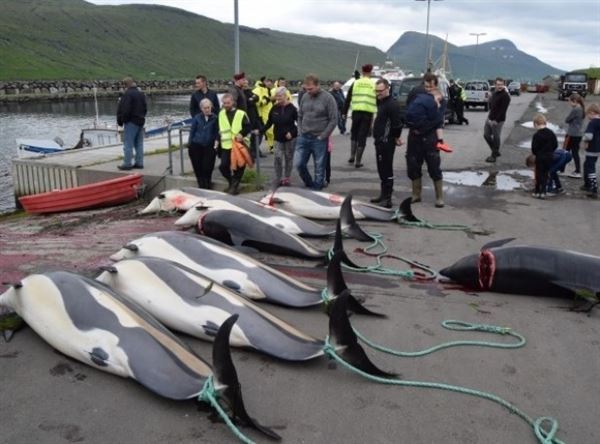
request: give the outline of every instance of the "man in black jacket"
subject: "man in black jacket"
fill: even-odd
[[[511,99],[503,79],[499,77],[495,79],[495,90],[490,99],[490,111],[484,127],[484,137],[491,150],[491,155],[485,161],[491,163],[496,162],[496,158],[500,156],[501,133],[502,127],[506,119],[506,113]]]
[[[200,103],[204,98],[208,98],[212,102],[214,115],[218,115],[220,108],[218,97],[216,93],[208,88],[207,78],[203,75],[197,75],[195,79],[195,90],[191,97],[190,102],[189,110],[192,118],[200,113]]]
[[[147,113],[147,106],[145,96],[137,87],[135,82],[132,77],[127,77],[122,81],[126,90],[119,102],[117,112],[117,124],[124,127],[123,142],[124,140],[124,155],[123,164],[117,167],[121,170],[130,170],[133,168],[143,168],[143,145],[145,117]],[[135,154],[134,165],[131,164],[133,151],[135,148]]]
[[[379,196],[370,200],[372,203],[376,203],[391,209],[392,205],[391,196],[392,198],[394,180],[393,165],[393,159],[396,145],[401,145],[400,137],[402,130],[401,108],[399,104],[390,94],[390,85],[387,79],[378,79],[375,85],[375,90],[377,98],[377,114],[374,123],[373,132],[376,154],[377,168],[381,183],[381,188]]]

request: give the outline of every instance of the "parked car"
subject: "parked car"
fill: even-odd
[[[510,94],[511,95],[515,95],[519,96],[520,94],[521,85],[520,82],[513,81],[508,84],[508,87],[507,87]]]
[[[465,106],[467,108],[477,106],[483,106],[485,111],[489,110],[490,87],[487,81],[481,80],[475,80],[466,83],[464,89],[466,95]]]
[[[412,89],[422,84],[424,78],[420,77],[408,77],[401,80],[394,80],[390,81],[391,85],[391,94],[400,104],[402,119],[404,121],[406,110],[406,102],[409,94]],[[445,121],[449,123],[454,123],[454,112],[448,100],[448,91],[449,83],[444,79],[439,79],[439,88],[445,98],[447,105],[445,111]]]

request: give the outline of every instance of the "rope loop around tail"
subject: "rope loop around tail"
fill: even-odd
[[[233,422],[218,402],[219,395],[214,386],[214,381],[212,376],[209,376],[206,380],[201,391],[198,396],[199,401],[209,404],[213,407],[238,439],[245,444],[254,444],[254,442],[245,436]]]

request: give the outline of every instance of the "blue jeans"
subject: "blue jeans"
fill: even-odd
[[[124,123],[124,133],[123,137],[124,145],[124,155],[123,166],[131,166],[133,150],[135,149],[135,165],[139,166],[143,166],[143,146],[144,130],[142,126],[138,126],[131,122]]]
[[[319,190],[323,188],[325,173],[327,146],[327,140],[319,140],[316,136],[309,134],[302,134],[297,137],[294,158],[294,165],[305,185],[310,188],[315,190]],[[308,170],[307,165],[312,154],[314,161],[314,181]]]
[[[598,183],[596,169],[597,156],[592,156],[586,155],[585,160],[583,165],[584,177],[584,183],[586,188],[590,191],[594,193],[598,193]]]
[[[550,168],[549,173],[549,181],[547,187],[548,192],[558,189],[562,188],[558,175],[558,171],[564,171],[564,168],[568,162],[572,159],[571,153],[562,149],[556,149],[553,155],[553,162]]]

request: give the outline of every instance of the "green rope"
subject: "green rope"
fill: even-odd
[[[432,229],[450,231],[463,231],[474,234],[487,235],[491,234],[491,232],[484,230],[476,230],[468,225],[458,224],[436,224],[420,219],[416,221],[408,221],[402,217],[402,213],[398,210],[396,210],[393,219],[397,220],[398,224],[414,227]]]
[[[353,366],[341,358],[330,343],[328,335],[325,340],[325,344],[323,348],[324,353],[349,370],[371,381],[383,384],[410,387],[430,388],[460,393],[485,399],[492,401],[504,407],[512,413],[517,415],[531,426],[540,444],[565,444],[564,442],[555,437],[558,427],[558,422],[554,419],[550,417],[541,417],[534,420],[511,403],[493,394],[469,388],[440,383],[421,381],[416,381],[389,379],[371,375]],[[543,428],[547,422],[551,425],[550,430]]]
[[[217,412],[237,438],[245,444],[254,444],[254,442],[248,438],[238,429],[218,402],[218,394],[214,386],[213,376],[209,376],[205,382],[202,390],[198,396],[198,400],[209,404],[216,409]]]
[[[397,270],[383,266],[383,259],[387,257],[399,260],[423,271],[430,276],[420,279],[424,280],[426,279],[431,280],[437,278],[437,272],[427,266],[405,258],[400,256],[392,255],[387,254],[388,249],[383,240],[383,235],[379,233],[370,233],[365,233],[370,236],[373,241],[370,245],[359,250],[371,257],[375,257],[375,264],[364,267],[355,267],[342,263],[342,267],[351,271],[386,275],[391,276],[397,276],[409,280],[414,280],[416,276],[414,271],[410,270]],[[334,255],[334,251],[331,247],[328,252],[329,261]],[[371,250],[379,247],[381,250],[374,254]]]
[[[388,354],[400,357],[419,357],[427,355],[443,349],[460,346],[476,346],[507,349],[511,349],[523,347],[526,343],[526,339],[518,333],[514,332],[509,328],[483,324],[473,324],[461,321],[453,320],[447,320],[441,323],[444,328],[457,331],[476,331],[513,336],[519,340],[517,343],[503,343],[484,341],[474,341],[470,340],[452,341],[440,344],[420,351],[410,352],[397,351],[377,344],[367,338],[354,328],[353,329],[358,338],[370,347],[378,351]]]

